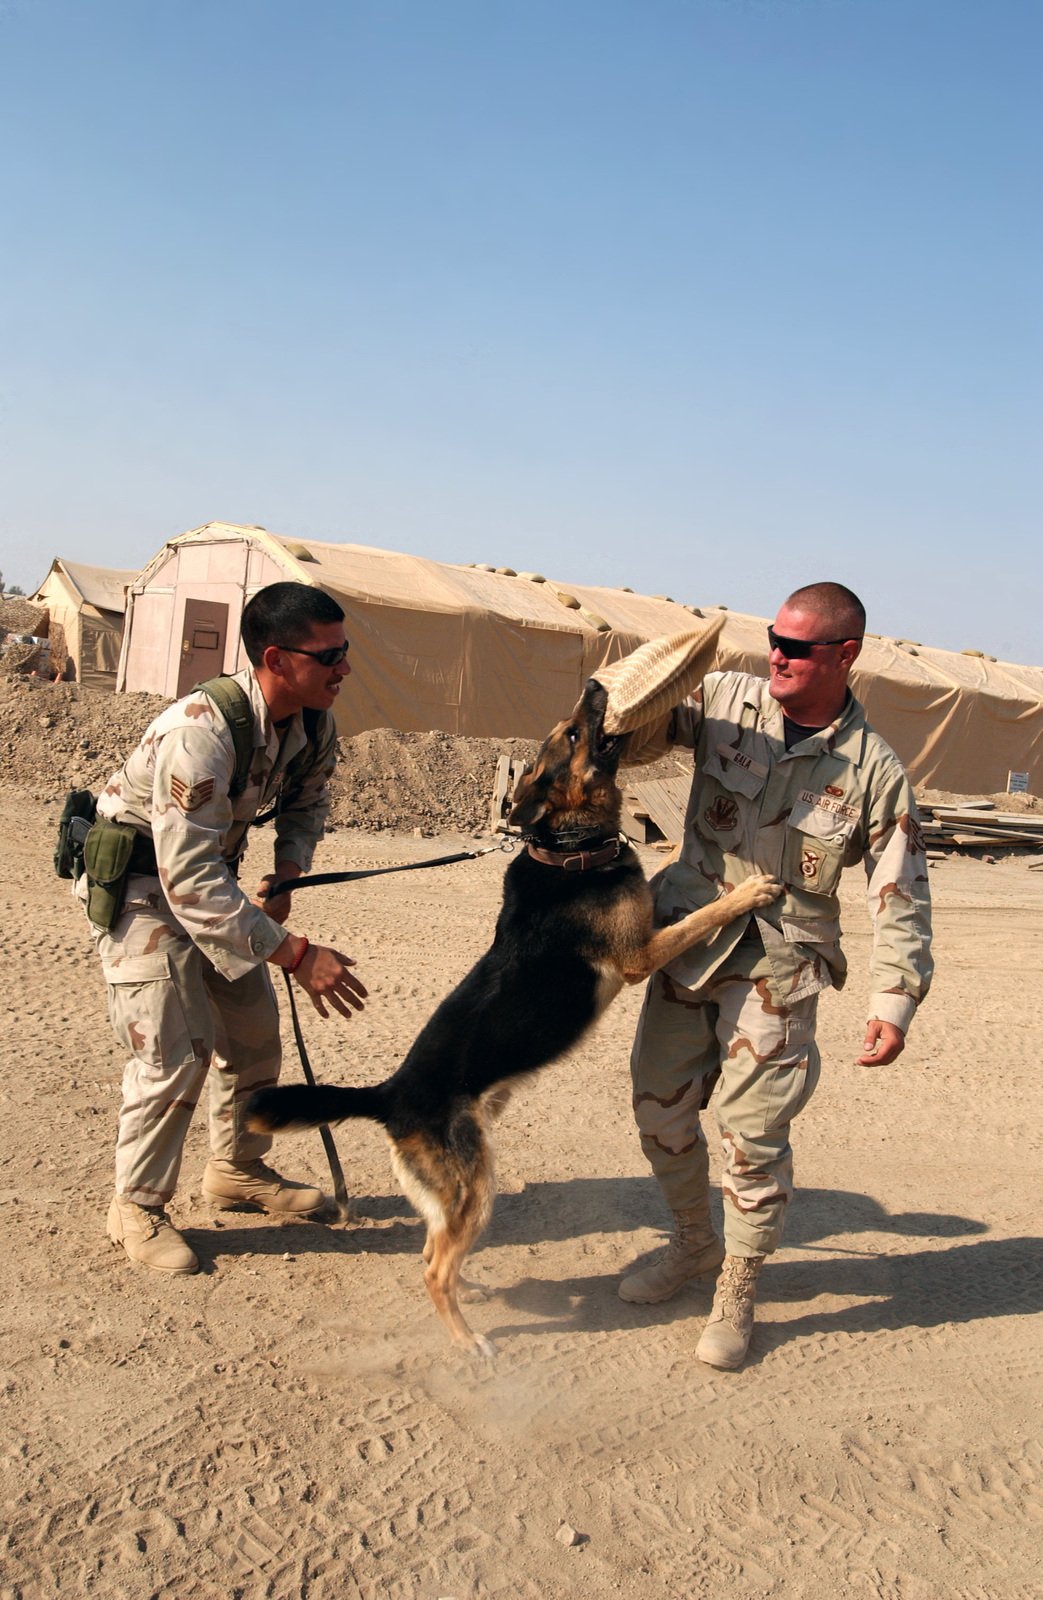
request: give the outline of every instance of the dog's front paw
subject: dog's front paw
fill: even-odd
[[[743,883],[737,892],[743,896],[744,910],[768,905],[783,892],[783,885],[769,874],[758,873],[752,876]]]

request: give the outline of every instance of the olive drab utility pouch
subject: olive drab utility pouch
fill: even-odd
[[[66,879],[76,879],[82,874],[84,842],[88,833],[96,818],[96,796],[88,790],[74,790],[67,793],[60,819],[58,836],[54,854],[54,866],[58,877]]]
[[[125,896],[125,887],[138,834],[131,825],[98,818],[88,832],[84,846],[83,861],[88,880],[87,915],[94,926],[105,931],[111,930],[120,916]]]

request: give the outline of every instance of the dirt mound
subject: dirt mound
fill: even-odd
[[[0,599],[0,643],[7,633],[42,635],[43,630],[42,625],[47,613],[44,609],[31,605],[24,598],[8,596]]]
[[[339,742],[340,759],[333,785],[332,823],[372,831],[472,832],[487,829],[498,758],[502,753],[528,761],[538,748],[533,741],[462,738],[439,732],[405,733],[381,728]],[[49,683],[41,679],[0,676],[0,730],[6,754],[0,772],[0,790],[22,790],[41,800],[60,798],[70,788],[100,789],[125,758],[147,724],[169,703],[164,697],[140,694],[113,694],[70,683]]]
[[[1034,794],[997,792],[990,794],[960,795],[947,791],[923,788],[916,792],[919,805],[958,806],[989,804],[997,811],[1011,813],[1029,813],[1043,808],[1043,801]]]
[[[333,823],[375,831],[407,831],[419,829],[428,835],[449,831],[487,831],[498,758],[502,753],[528,762],[539,748],[533,740],[494,740],[454,736],[442,732],[406,733],[380,728],[340,741],[340,759],[333,785]]]
[[[46,638],[47,633],[48,613],[19,598],[0,599],[0,673],[6,676],[27,676],[37,673],[48,678],[52,677],[50,645]]]
[[[25,790],[37,799],[60,798],[70,788],[100,789],[123,760],[150,720],[168,703],[164,697],[136,694],[118,696],[74,684],[34,678],[0,677],[0,729],[5,749],[0,788]]]

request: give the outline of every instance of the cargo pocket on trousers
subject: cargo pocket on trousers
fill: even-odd
[[[786,1018],[786,1039],[783,1059],[776,1067],[766,1098],[765,1131],[772,1132],[788,1125],[808,1103],[819,1081],[821,1066],[820,1054],[814,1039],[815,1020],[797,1015]]]
[[[168,957],[163,951],[103,962],[103,970],[108,992],[110,1018],[116,1036],[137,1060],[153,1068],[173,1068],[189,1064],[196,1056],[178,989],[172,977]]]

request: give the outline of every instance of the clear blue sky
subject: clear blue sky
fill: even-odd
[[[1034,0],[280,0],[1,0],[0,159],[3,169],[0,570],[30,590],[55,556],[137,569],[172,535],[211,519],[259,523],[278,533],[377,545],[451,561],[479,561],[768,614],[796,584],[835,577],[863,594],[874,631],[1039,664],[1043,659],[1043,2]]]

